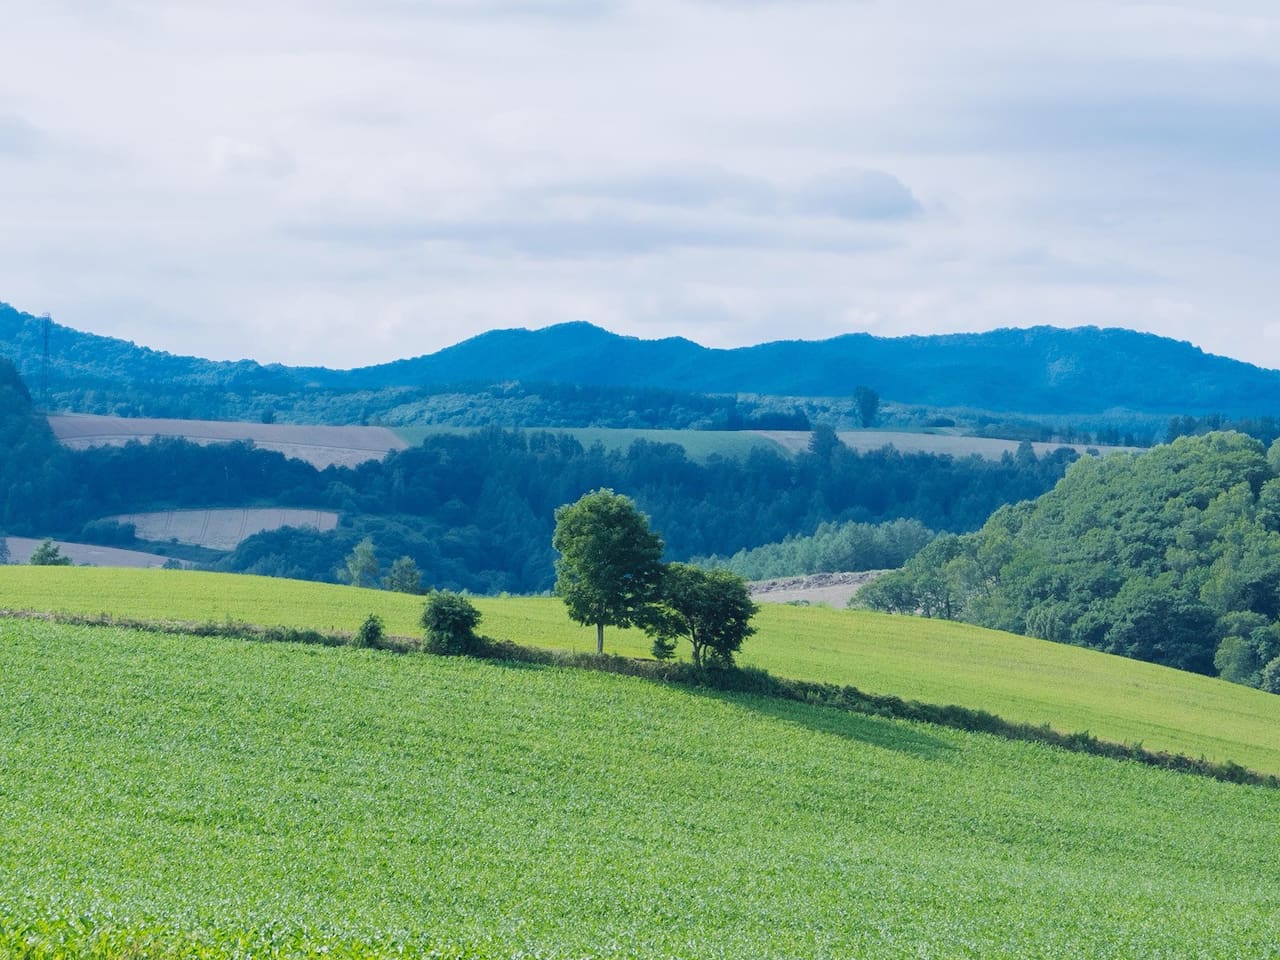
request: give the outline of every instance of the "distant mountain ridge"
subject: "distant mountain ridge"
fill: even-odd
[[[614,334],[582,321],[532,331],[523,329],[489,331],[432,354],[351,370],[214,361],[178,356],[52,324],[50,382],[85,390],[121,390],[133,384],[166,385],[178,390],[259,392],[280,395],[316,388],[341,391],[510,382],[645,387],[700,393],[750,393],[781,396],[847,396],[862,383],[886,398],[906,403],[1025,413],[1087,413],[1121,409],[1163,414],[1221,413],[1230,416],[1270,416],[1280,409],[1280,372],[1207,353],[1188,343],[1123,329],[1034,327],[977,333],[884,338],[858,332],[820,341],[778,341],[734,349],[710,349],[683,338],[648,340]],[[41,319],[0,303],[0,356],[9,356],[35,391],[41,373]]]

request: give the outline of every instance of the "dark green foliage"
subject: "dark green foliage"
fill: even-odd
[[[860,425],[864,428],[868,428],[874,425],[879,410],[880,400],[878,393],[867,386],[860,385],[855,389],[854,398],[859,418]]]
[[[678,637],[688,639],[692,646],[693,664],[700,669],[711,665],[730,667],[744,640],[756,631],[749,622],[759,608],[751,599],[745,580],[728,570],[705,570],[688,564],[672,563],[664,567],[656,597],[652,605],[640,614],[639,624],[655,638],[654,653],[658,659]]]
[[[411,556],[402,555],[393,564],[383,582],[384,589],[412,594],[422,593],[421,572]]]
[[[370,614],[363,622],[353,637],[352,641],[354,646],[365,648],[376,648],[382,645],[385,635],[385,627],[382,618],[375,614]]]
[[[900,567],[929,543],[937,535],[916,519],[887,521],[877,524],[851,522],[838,523],[822,522],[812,535],[789,537],[780,542],[739,551],[730,557],[694,557],[690,562],[707,567],[724,567],[752,581],[817,573],[890,569]]]
[[[34,551],[29,559],[29,564],[36,566],[68,566],[72,564],[71,558],[62,554],[59,547],[51,539],[45,539]]]
[[[482,642],[475,632],[482,615],[466,597],[449,591],[432,591],[428,596],[421,620],[425,633],[425,648],[428,652],[444,655],[470,655],[479,652]]]
[[[123,547],[133,545],[136,541],[136,528],[134,524],[103,519],[87,522],[80,531],[79,538],[83,542],[102,545]]]
[[[664,546],[661,538],[650,530],[648,522],[631,499],[604,488],[583,495],[575,502],[557,508],[552,545],[557,552],[555,592],[565,601],[571,620],[597,627],[597,653],[603,653],[603,630],[606,625],[625,627],[635,624],[639,616],[655,598],[663,573],[661,561]]]
[[[1257,686],[1280,650],[1280,483],[1260,443],[1236,432],[1181,439],[1140,456],[1122,455],[1078,462],[1056,488],[1036,501],[1000,509],[977,534],[939,538],[896,573],[885,576],[859,593],[860,604],[886,610],[955,618],[1203,673],[1216,669],[1227,679]]]

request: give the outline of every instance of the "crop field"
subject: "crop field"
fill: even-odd
[[[337,512],[309,509],[265,508],[225,508],[201,510],[176,510],[116,515],[105,519],[134,525],[138,539],[149,541],[175,541],[218,550],[232,550],[248,537],[260,532],[278,529],[285,526],[312,527],[321,531],[331,531],[338,525]]]
[[[69,557],[74,564],[95,566],[137,568],[162,567],[170,558],[154,553],[59,540],[54,540],[62,556]],[[11,564],[26,564],[34,552],[45,541],[36,538],[8,537],[7,542]]]
[[[741,661],[787,677],[855,685],[864,691],[987,710],[1014,722],[1046,723],[1063,732],[1087,731],[1101,738],[1225,762],[1230,760],[1265,773],[1280,773],[1280,697],[1223,681],[1086,650],[955,623],[865,612],[768,604],[757,615],[758,634],[746,640]],[[79,568],[37,568],[0,566],[0,607],[167,621],[234,621],[352,632],[371,611],[380,614],[392,634],[420,637],[421,598],[381,591],[277,579],[180,571],[137,571]],[[562,603],[554,598],[476,598],[485,635],[536,646],[583,651],[594,650],[594,629],[569,622]],[[648,656],[649,640],[637,631],[607,629],[606,650],[627,655]]]
[[[744,696],[717,695],[592,672],[0,619],[0,952],[34,958],[77,956],[390,956],[439,948],[444,956],[573,958],[1280,957],[1280,868],[1275,861],[1276,793],[994,738]]]
[[[564,433],[572,435],[587,448],[598,442],[607,449],[625,451],[637,440],[676,444],[684,448],[689,459],[704,462],[712,456],[743,459],[754,449],[761,448],[782,452],[780,445],[770,437],[754,431],[718,431],[608,428],[522,428],[526,433],[544,429],[553,433]],[[437,426],[407,426],[394,428],[400,437],[411,445],[421,444],[426,437],[442,433],[465,432],[464,428]]]
[[[405,449],[406,444],[395,432],[383,427],[297,425],[224,421],[130,418],[78,414],[48,417],[52,430],[63,445],[75,449],[99,446],[121,446],[131,441],[147,442],[156,436],[179,437],[201,444],[252,441],[257,447],[280,452],[291,458],[301,459],[320,469],[331,465],[354,466],[367,460],[380,460],[391,450]]]
[[[843,444],[858,452],[870,452],[891,444],[898,452],[909,453],[943,454],[960,457],[976,454],[988,459],[998,460],[1004,453],[1015,453],[1020,445],[1020,441],[949,434],[870,430],[839,431],[837,435]],[[796,453],[807,449],[811,435],[808,431],[762,431],[760,435],[771,439],[790,452]],[[1068,447],[1083,455],[1089,450],[1104,452],[1137,452],[1141,448],[1075,444],[1033,442],[1032,446],[1039,457],[1063,447]]]

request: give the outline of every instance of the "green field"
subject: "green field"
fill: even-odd
[[[746,642],[741,660],[784,676],[854,685],[866,691],[988,710],[1014,722],[1047,723],[1064,732],[1087,731],[1102,738],[1224,762],[1230,760],[1265,773],[1280,773],[1280,697],[1225,682],[1081,649],[950,622],[816,608],[765,605],[756,619],[760,632]],[[370,611],[381,614],[393,634],[419,636],[420,597],[298,581],[182,571],[0,566],[0,607],[173,621],[240,621],[257,624],[308,627],[324,631],[353,631]],[[560,601],[550,598],[478,598],[475,602],[484,615],[480,630],[490,636],[543,647],[593,651],[595,631],[569,622]],[[607,630],[606,645],[611,652],[647,656],[648,640],[636,631]]]
[[[713,455],[729,458],[744,458],[754,449],[761,448],[780,453],[787,452],[783,446],[761,434],[749,431],[731,431],[550,427],[546,428],[520,428],[524,433],[542,430],[573,435],[586,448],[598,442],[608,450],[626,451],[635,440],[644,440],[654,443],[672,443],[682,446],[690,460],[705,461]],[[474,428],[462,428],[443,426],[404,426],[392,428],[410,446],[420,445],[427,437],[444,433],[474,432]]]
[[[454,944],[485,957],[879,958],[1280,957],[1280,870],[1275,859],[1276,794],[1027,744],[745,696],[716,695],[591,672],[287,644],[267,644],[0,619],[0,955],[44,957],[19,930],[92,931],[62,957],[91,954],[140,957],[395,954]]]

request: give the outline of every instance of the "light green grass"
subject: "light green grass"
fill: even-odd
[[[764,605],[756,620],[760,632],[747,640],[741,660],[783,676],[853,685],[869,692],[988,710],[1012,721],[1049,724],[1063,732],[1086,731],[1105,739],[1244,765],[1261,772],[1280,774],[1280,697],[1213,679],[1078,648],[942,621],[819,608]],[[422,598],[348,587],[266,578],[181,571],[12,567],[0,567],[0,607],[174,621],[237,621],[353,632],[371,611],[380,614],[392,634],[418,637]],[[548,598],[476,598],[485,635],[536,646],[583,651],[594,650],[595,629],[570,623],[559,600]],[[607,630],[607,651],[647,657],[650,642],[638,631]]]
[[[109,929],[170,931],[133,956],[161,956],[167,937],[241,945],[225,956],[290,955],[289,943],[366,942],[371,954],[442,943],[470,946],[486,956],[698,958],[986,957],[1280,957],[1280,872],[1274,857],[1275,793],[993,738],[743,696],[712,695],[611,675],[355,650],[189,637],[9,620],[0,625],[0,944],[16,941],[9,927],[55,917]]]
[[[605,428],[532,427],[522,428],[523,432],[546,431],[573,435],[586,448],[598,442],[609,450],[626,451],[634,441],[642,439],[654,443],[672,443],[683,447],[690,460],[705,461],[714,455],[726,458],[744,459],[754,449],[765,449],[784,454],[787,450],[773,439],[752,431],[718,431]],[[473,428],[462,428],[443,426],[407,426],[391,428],[407,443],[412,446],[421,444],[427,437],[445,433],[473,432]]]

